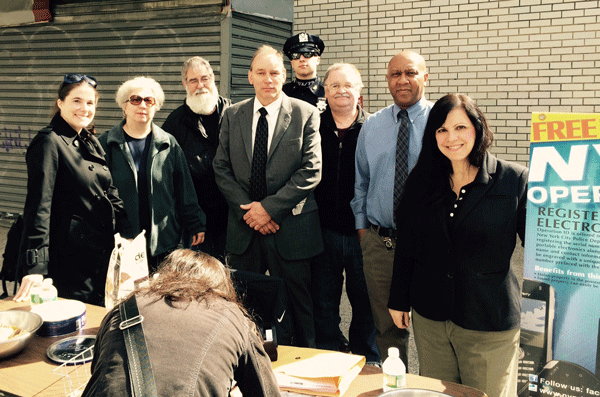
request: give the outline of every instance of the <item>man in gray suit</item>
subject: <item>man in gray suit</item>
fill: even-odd
[[[323,250],[323,246],[318,214],[313,192],[321,178],[321,147],[319,131],[320,117],[317,109],[309,104],[287,96],[281,90],[286,77],[282,54],[269,46],[262,46],[254,55],[248,75],[249,82],[254,86],[256,95],[227,109],[223,118],[219,145],[213,163],[217,184],[229,205],[226,251],[230,253],[229,265],[235,269],[245,270],[280,277],[285,280],[288,294],[287,307],[291,311],[296,346],[315,347],[315,341],[311,289],[310,259]]]

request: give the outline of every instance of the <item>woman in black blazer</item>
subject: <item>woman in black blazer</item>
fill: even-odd
[[[424,134],[422,151],[417,164],[407,179],[402,198],[397,210],[398,236],[393,277],[388,306],[396,325],[401,328],[408,328],[411,310],[421,375],[464,384],[483,390],[491,397],[516,395],[520,310],[520,285],[509,262],[518,236],[524,241],[527,181],[528,171],[525,167],[498,159],[487,152],[493,138],[484,115],[471,98],[461,94],[449,94],[440,99],[432,108]]]
[[[87,128],[92,123],[98,99],[96,88],[97,82],[93,77],[76,74],[67,74],[60,86],[50,125],[40,131],[31,142],[26,155],[28,177],[26,202],[24,209],[24,232],[21,245],[21,257],[22,275],[42,274],[52,278],[60,296],[98,305],[104,305],[104,290],[109,259],[114,243],[115,230],[121,231],[126,222],[122,204],[112,183],[111,175],[104,158],[104,153],[98,141]],[[26,275],[14,300],[28,299],[32,278]]]

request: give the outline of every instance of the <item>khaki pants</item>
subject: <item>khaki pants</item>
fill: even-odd
[[[376,330],[376,343],[383,362],[388,355],[388,347],[399,347],[400,357],[408,369],[408,350],[409,330],[396,327],[387,307],[392,278],[394,257],[394,250],[388,250],[382,237],[377,234],[372,228],[368,228],[361,241],[361,245],[363,256],[363,269]]]
[[[413,310],[412,313],[414,336],[419,358],[419,362],[421,375],[447,381],[463,384],[483,391],[490,397],[515,397],[517,392],[518,350],[520,335],[520,328],[498,332],[478,331],[468,330],[460,327],[450,321],[432,321],[421,316]]]

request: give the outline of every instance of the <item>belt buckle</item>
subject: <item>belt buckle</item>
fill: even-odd
[[[393,248],[393,239],[390,237],[383,237],[384,243],[385,245],[388,250],[392,250]]]

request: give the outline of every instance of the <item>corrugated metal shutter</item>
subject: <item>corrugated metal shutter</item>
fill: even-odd
[[[132,1],[81,2],[74,4],[59,4],[54,7],[54,22],[46,24],[0,28],[0,213],[22,212],[26,194],[26,170],[24,155],[31,138],[48,123],[50,110],[56,98],[56,91],[65,73],[74,72],[92,75],[98,79],[100,99],[95,119],[97,130],[103,132],[121,120],[121,111],[114,101],[114,96],[120,83],[136,75],[149,75],[161,83],[167,100],[154,120],[159,126],[170,112],[180,104],[185,96],[180,77],[181,64],[190,56],[199,55],[209,60],[215,72],[218,85],[220,80],[221,44],[221,22],[223,18],[221,0],[191,1]]]
[[[248,81],[248,72],[252,57],[257,48],[263,45],[269,45],[282,52],[283,45],[287,39],[292,35],[293,26],[292,22],[284,21],[253,15],[236,12],[232,12],[231,45],[231,87],[230,98],[235,102],[254,96],[254,90]],[[291,77],[291,66],[284,56],[287,66],[287,75]]]

